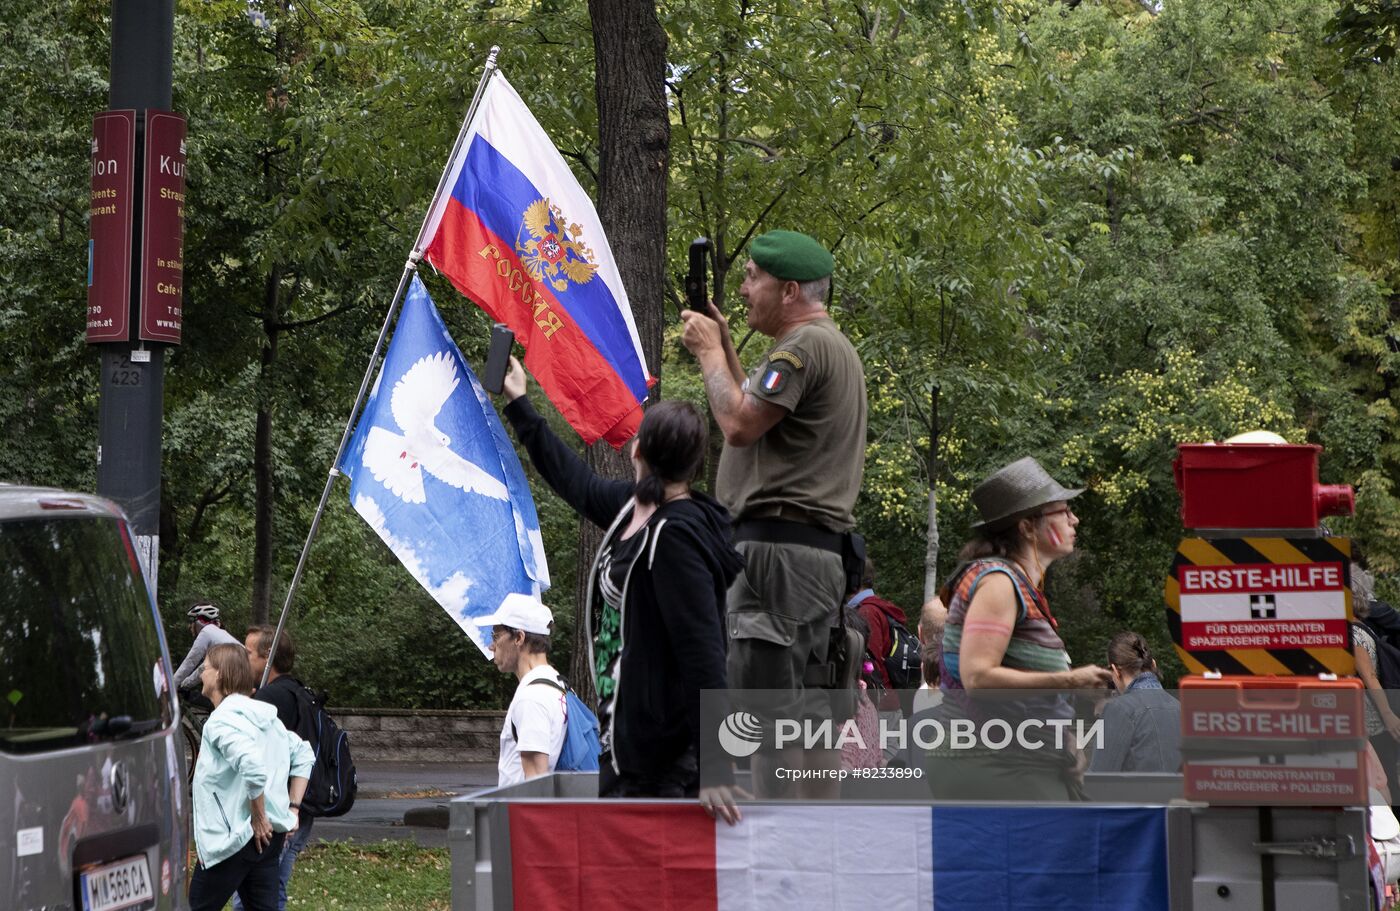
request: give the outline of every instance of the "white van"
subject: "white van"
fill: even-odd
[[[16,911],[103,911],[187,908],[185,873],[188,823],[178,711],[170,690],[171,664],[161,625],[137,561],[128,524],[118,507],[98,497],[0,484],[0,908]]]

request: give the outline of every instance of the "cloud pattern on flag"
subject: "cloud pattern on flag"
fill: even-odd
[[[539,595],[550,585],[537,514],[523,470],[493,405],[448,333],[424,286],[415,274],[378,377],[338,469],[351,479],[351,504],[415,578],[487,655],[491,630],[475,627],[470,620],[493,612],[510,591]]]

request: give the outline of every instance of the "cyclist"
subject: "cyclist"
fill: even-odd
[[[182,700],[189,704],[212,708],[200,691],[200,672],[208,649],[215,645],[228,644],[243,645],[238,639],[224,629],[220,620],[220,610],[213,602],[201,601],[195,603],[187,612],[190,624],[190,632],[195,641],[174,675],[174,685]]]

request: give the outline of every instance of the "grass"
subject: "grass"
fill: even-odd
[[[299,857],[289,884],[288,909],[333,909],[337,911],[368,911],[382,909],[397,911],[450,911],[450,863],[447,848],[424,848],[415,842],[386,840],[378,843],[329,842],[311,845]]]

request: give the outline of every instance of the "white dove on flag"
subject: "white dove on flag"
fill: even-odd
[[[423,471],[454,487],[504,501],[510,500],[506,486],[498,479],[452,451],[450,438],[435,426],[435,419],[460,382],[452,356],[445,351],[419,359],[395,384],[390,401],[391,412],[402,434],[371,426],[363,451],[363,463],[377,481],[408,503],[426,503]]]

